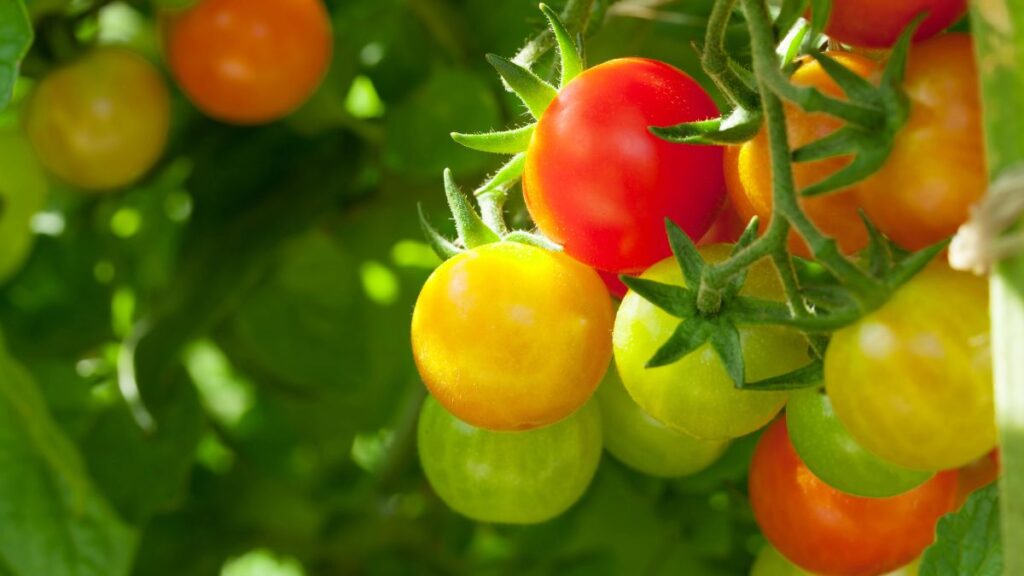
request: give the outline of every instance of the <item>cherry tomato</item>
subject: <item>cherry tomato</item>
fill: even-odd
[[[626,294],[617,314],[613,336],[615,361],[626,389],[643,410],[672,428],[699,438],[717,440],[735,438],[757,430],[769,422],[784,405],[788,394],[782,392],[753,392],[737,390],[716,353],[707,344],[671,365],[650,369],[644,366],[652,356],[671,336],[681,320],[656,307],[636,293]],[[740,329],[747,379],[752,381],[771,377],[799,368],[808,362],[806,340],[795,331],[773,326],[744,326]],[[777,300],[782,298],[782,290],[774,270],[767,261],[762,261],[749,270],[743,294]],[[643,274],[643,278],[671,284],[685,285],[676,260],[669,258],[657,264]],[[708,261],[720,261],[728,256],[730,248],[727,244],[701,247],[701,252]]]
[[[763,127],[756,137],[738,146],[728,147],[724,161],[727,188],[731,199],[744,222],[757,215],[763,232],[770,221],[772,206],[772,172],[767,131]],[[847,253],[857,252],[868,244],[868,235],[858,213],[860,206],[855,186],[825,195],[801,199],[801,205],[813,222],[826,234],[836,239],[841,249]],[[842,126],[842,121],[822,113],[808,113],[787,102],[785,109],[789,142],[793,149],[809,144],[833,133]],[[794,179],[798,190],[821,181],[841,169],[852,160],[848,157],[836,157],[810,162],[794,163],[793,168]],[[816,60],[805,60],[800,68],[793,74],[791,81],[797,86],[812,86],[831,96],[844,97],[841,90]],[[865,57],[850,53],[830,52],[828,55],[860,76],[868,77],[878,66]],[[792,232],[790,238],[790,249],[800,256],[810,256],[809,250],[796,233]]]
[[[896,292],[888,303],[856,323],[835,333],[825,356],[825,383],[836,414],[851,435],[866,449],[895,464],[917,470],[936,470],[960,467],[986,454],[994,447],[996,440],[986,281],[969,274],[956,272],[937,261]]]
[[[883,168],[858,187],[860,201],[868,215],[881,231],[904,248],[916,250],[951,236],[968,217],[970,207],[979,200],[987,188],[987,175],[981,119],[978,79],[970,36],[963,34],[948,34],[914,45],[911,49],[903,86],[911,102],[910,118],[897,136],[890,156]]]
[[[594,271],[560,253],[518,243],[493,243],[465,252],[443,263],[429,278],[418,297],[412,320],[413,353],[422,378],[436,399],[459,418],[478,427],[499,430],[522,430],[553,423],[569,415],[587,401],[601,380],[610,362],[613,309],[606,289]]]
[[[569,417],[553,425],[517,433],[489,431],[462,422],[448,412],[432,397],[428,397],[422,408],[418,425],[418,446],[421,465],[431,486],[445,503],[458,512],[478,521],[521,524],[543,522],[564,512],[583,495],[596,471],[601,457],[602,437],[601,413],[593,403],[589,403]]]
[[[660,477],[680,477],[695,473],[709,466],[718,459],[728,446],[730,441],[716,441],[702,440],[669,428],[645,412],[629,395],[614,367],[609,370],[596,394],[602,415],[605,448],[614,456],[629,467],[648,475]]]
[[[820,479],[834,488],[853,495],[867,497],[891,497],[905,492],[923,483],[933,475],[929,472],[914,471],[896,466],[870,453],[852,438],[835,415],[829,397],[818,390],[806,390],[792,394],[787,404],[786,417],[790,437],[797,452],[809,469]]]
[[[194,7],[179,13],[170,13],[165,25],[165,49],[170,68],[183,90],[197,107],[210,116],[223,121],[240,124],[259,124],[281,118],[306,101],[318,87],[329,65],[332,51],[332,32],[328,13],[320,0],[200,0]]]
[[[46,76],[38,85],[28,104],[24,121],[27,135],[41,163],[61,179],[77,187],[92,190],[107,190],[133,183],[152,167],[164,151],[170,124],[170,99],[163,77],[146,59],[125,48],[103,47],[92,50],[80,58]]]
[[[770,544],[764,544],[756,558],[749,576],[818,576],[799,567],[788,560]],[[918,576],[920,559],[918,559],[906,566],[885,574],[884,576]]]
[[[12,131],[1,131],[0,136],[0,208],[0,283],[6,280],[18,270],[31,249],[34,238],[30,225],[32,216],[43,208],[48,192],[47,180],[29,145],[20,135]]]
[[[919,14],[928,13],[915,32],[914,39],[918,41],[934,36],[947,28],[966,13],[966,0],[835,0],[832,6],[825,32],[834,40],[859,47],[870,48],[888,48],[893,45],[904,30]]]
[[[691,77],[665,63],[637,58],[611,60],[586,71],[564,87],[540,118],[528,150],[524,179],[525,200],[536,225],[548,236],[565,247],[566,254],[593,267],[616,273],[638,273],[670,254],[664,224],[668,217],[696,240],[706,234],[724,200],[723,178],[719,167],[722,153],[720,147],[672,144],[652,135],[647,128],[710,118],[719,115],[714,102]]]
[[[803,464],[789,440],[785,419],[779,419],[761,436],[752,460],[749,477],[749,495],[755,518],[766,538],[787,558],[805,570],[836,576],[875,576],[911,563],[933,540],[935,527],[939,518],[953,509],[957,482],[957,473],[953,471],[939,473],[920,486],[906,493],[888,498],[863,498],[843,493],[822,482]]]
[[[743,220],[731,202],[727,201],[720,214],[706,234],[701,239],[698,244],[703,245],[726,243],[734,243],[738,241],[746,227],[748,221]]]
[[[962,506],[972,493],[988,485],[997,480],[1001,469],[1000,454],[999,449],[994,449],[985,456],[960,468],[959,480],[957,494],[957,507]]]

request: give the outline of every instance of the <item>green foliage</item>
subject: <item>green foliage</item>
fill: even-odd
[[[4,109],[9,103],[14,89],[14,84],[17,79],[21,60],[26,54],[33,39],[33,30],[29,21],[27,12],[22,0],[5,0],[0,6],[0,110]]]
[[[992,485],[973,494],[961,510],[940,520],[937,528],[936,543],[925,552],[920,570],[921,576],[995,576],[1003,574],[1003,564],[998,493],[998,485]]]

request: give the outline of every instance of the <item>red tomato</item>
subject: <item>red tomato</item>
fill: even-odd
[[[893,570],[911,562],[933,541],[935,525],[940,517],[953,509],[957,487],[957,471],[941,472],[914,490],[889,498],[866,498],[849,495],[832,488],[812,474],[800,459],[789,439],[785,419],[778,419],[764,432],[754,453],[749,476],[749,494],[755,517],[765,536],[788,559],[808,571],[835,576],[873,576]]]
[[[730,202],[726,202],[724,208],[707,233],[703,236],[698,244],[702,246],[723,243],[732,244],[738,241],[742,234],[749,220],[744,220],[740,215],[734,206]]]
[[[241,124],[258,124],[278,119],[298,107],[315,91],[328,67],[332,49],[332,33],[328,14],[320,0],[200,0],[195,6],[181,13],[172,13],[166,24],[166,53],[170,69],[183,90],[197,107],[210,116],[224,121]]]
[[[999,449],[994,449],[985,456],[972,463],[960,468],[957,495],[957,507],[961,506],[970,496],[974,492],[994,482],[998,477],[1001,469],[1000,454]]]
[[[914,37],[918,41],[934,36],[951,25],[966,12],[966,0],[834,0],[825,32],[835,40],[856,46],[868,48],[887,48],[894,44],[898,37],[917,15],[927,12],[928,16],[919,26]]]
[[[620,300],[625,296],[629,289],[621,280],[618,274],[597,270],[596,271],[601,278],[608,290],[610,295]]]
[[[638,273],[671,254],[663,222],[668,217],[696,240],[705,235],[725,199],[720,147],[668,143],[650,133],[647,127],[670,125],[718,116],[716,105],[695,80],[666,63],[636,58],[611,60],[587,70],[563,88],[539,120],[527,154],[524,182],[525,201],[535,222],[546,235],[562,245],[568,255],[595,268],[618,273]]]

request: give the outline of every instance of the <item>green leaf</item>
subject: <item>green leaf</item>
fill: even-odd
[[[902,32],[896,43],[894,44],[882,76],[882,84],[888,86],[894,87],[898,89],[902,83],[904,78],[907,60],[914,33],[925,18],[925,14],[919,14]]]
[[[744,388],[745,368],[740,335],[735,325],[725,319],[720,318],[714,323],[715,328],[710,335],[710,343],[722,361],[727,373],[737,388]]]
[[[542,235],[520,230],[516,230],[507,234],[504,238],[505,241],[516,242],[533,246],[556,252],[561,252],[563,247]]]
[[[752,243],[756,237],[759,229],[759,218],[755,215],[747,225],[731,251],[731,255],[734,256]],[[745,268],[730,279],[723,292],[722,298],[726,301],[730,300],[738,295],[746,281],[746,279],[749,268]]]
[[[1003,574],[1002,542],[1000,528],[1000,514],[997,483],[974,493],[959,511],[940,519],[936,531],[936,542],[924,552],[919,576],[999,576]]]
[[[824,381],[824,371],[823,364],[819,359],[805,366],[784,374],[758,381],[744,384],[742,388],[748,391],[781,391],[803,389],[818,386]]]
[[[504,191],[519,181],[525,168],[526,153],[519,153],[514,156],[499,169],[494,175],[489,178],[474,191],[474,196],[479,196],[494,191]]]
[[[447,260],[462,251],[461,249],[442,235],[431,225],[427,219],[423,208],[422,203],[418,203],[417,207],[420,224],[425,238],[438,257],[443,260]]]
[[[949,239],[947,239],[913,253],[898,262],[891,270],[885,279],[885,284],[891,289],[895,289],[908,281],[927,265],[940,253],[945,250],[949,243]]]
[[[650,132],[661,138],[670,142],[709,145],[720,145],[741,143],[749,140],[755,136],[761,128],[762,120],[760,111],[750,111],[739,106],[727,116],[710,120],[682,123],[677,125],[664,127],[649,127]]]
[[[785,31],[791,29],[803,15],[807,8],[808,0],[784,0],[775,21],[775,25],[777,29]]]
[[[826,54],[815,50],[811,55],[822,67],[831,78],[851,100],[864,100],[869,101],[875,98],[878,90],[868,81],[841,64]]]
[[[0,110],[6,108],[10,102],[13,94],[14,84],[18,77],[21,62],[27,53],[33,41],[34,35],[33,28],[24,4],[22,0],[4,0],[0,5]]]
[[[628,288],[667,313],[679,318],[688,318],[693,316],[696,310],[694,292],[686,288],[672,284],[666,284],[638,277],[623,275],[619,277]]]
[[[561,64],[561,73],[559,86],[563,87],[582,72],[584,68],[584,64],[580,49],[575,43],[559,17],[551,8],[544,4],[540,4],[540,8],[548,20],[551,29],[555,37],[559,52]]]
[[[450,170],[445,169],[444,174],[444,184],[449,207],[455,220],[455,226],[462,244],[468,248],[499,241],[500,237],[485,224],[470,201],[455,183]]]
[[[815,37],[823,32],[828,22],[831,10],[831,0],[810,0],[811,12],[811,25],[812,33]]]
[[[845,127],[799,148],[792,152],[792,159],[796,162],[807,162],[820,160],[853,153],[857,150],[857,146],[862,138],[862,132],[849,127]]]
[[[646,368],[654,368],[668,365],[673,363],[699,348],[712,338],[716,328],[711,322],[699,317],[690,317],[680,323],[670,337],[654,354],[645,365]]]
[[[494,67],[502,78],[527,107],[533,117],[539,119],[547,107],[557,95],[557,90],[531,71],[509,60],[490,53],[487,57],[488,62]]]
[[[666,219],[665,224],[670,246],[682,273],[687,286],[694,290],[698,289],[705,264],[692,239],[671,220]]]
[[[526,151],[528,147],[535,128],[535,124],[530,124],[517,128],[504,131],[466,134],[454,132],[450,135],[454,141],[468,148],[479,151],[500,154],[514,154]]]
[[[865,250],[868,262],[869,269],[874,276],[880,277],[886,274],[891,268],[893,264],[893,255],[890,242],[886,239],[866,215],[863,210],[859,210],[859,214],[869,236],[869,242],[868,246]]]
[[[800,191],[801,196],[811,197],[833,192],[850,186],[866,178],[877,171],[884,164],[892,149],[892,139],[885,135],[870,135],[850,125],[839,130],[834,134],[848,133],[856,144],[856,151],[853,161],[841,169],[822,180]],[[813,147],[816,143],[811,143],[808,147]],[[831,139],[830,135],[823,140]],[[802,160],[807,157],[803,155]]]

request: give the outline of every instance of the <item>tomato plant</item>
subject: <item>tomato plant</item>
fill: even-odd
[[[616,317],[613,336],[615,360],[625,387],[643,410],[672,428],[703,439],[720,440],[738,437],[759,429],[771,420],[785,403],[787,394],[783,392],[747,392],[736,389],[720,360],[709,345],[704,345],[674,364],[657,368],[645,368],[646,363],[675,329],[677,320],[632,291],[624,298]],[[801,367],[807,360],[807,344],[800,334],[780,327],[746,326],[739,331],[748,378],[756,379],[768,378]],[[781,298],[781,288],[769,265],[764,263],[751,268],[744,289],[745,293],[766,298]],[[682,286],[684,281],[675,259],[666,259],[648,270],[640,277]],[[702,247],[701,253],[712,261],[724,259],[730,250],[726,244]]]
[[[987,288],[985,281],[936,262],[904,286],[883,306],[853,325],[835,333],[825,358],[825,384],[836,414],[852,436],[868,450],[900,466],[929,471],[960,467],[982,456],[993,448],[996,438],[991,379],[991,364],[988,335]]]
[[[839,42],[867,48],[889,48],[896,40],[900,34],[918,15],[927,14],[915,32],[914,39],[919,41],[940,33],[965,14],[967,7],[966,0],[905,0],[898,2],[887,2],[883,0],[838,0],[833,2],[825,32]]]
[[[517,524],[542,522],[562,513],[581,497],[596,471],[601,455],[601,412],[590,402],[571,416],[553,425],[517,433],[498,432],[477,428],[458,420],[432,398],[428,398],[422,407],[418,427],[418,441],[420,460],[427,478],[435,491],[448,505],[462,514],[480,521]]]
[[[661,477],[679,477],[695,473],[707,467],[717,460],[728,446],[730,442],[702,440],[672,429],[650,416],[630,397],[616,371],[612,366],[597,391],[596,396],[602,415],[605,448],[619,460],[628,466],[649,475]]]
[[[481,246],[446,261],[431,275],[418,297],[412,324],[413,353],[422,378],[438,401],[462,420],[487,429],[520,430],[551,424],[565,417],[584,404],[596,388],[608,366],[611,354],[610,332],[614,315],[607,291],[596,273],[562,254],[518,243],[504,242]]]
[[[1,130],[0,135],[0,172],[3,176],[0,180],[0,284],[17,271],[30,251],[33,243],[33,233],[30,228],[30,220],[34,213],[43,208],[47,197],[48,187],[45,175],[35,159],[30,146],[20,134],[10,130]]]
[[[332,32],[328,14],[320,0],[202,0],[185,11],[168,13],[164,28],[166,58],[175,79],[197,107],[216,119],[239,124],[258,124],[275,120],[291,112],[308,99],[319,85],[329,65],[332,52]]]
[[[163,76],[143,57],[125,48],[101,47],[90,51],[65,66],[55,70],[42,79],[30,97],[24,119],[26,133],[41,163],[61,179],[79,188],[99,191],[121,187],[136,181],[157,162],[165,148],[170,122],[170,100]]]
[[[563,246],[567,254],[595,268],[617,273],[638,273],[671,253],[662,229],[665,218],[673,220],[695,240],[704,235],[717,215],[724,197],[722,173],[712,166],[720,165],[721,148],[668,143],[649,133],[648,127],[705,119],[718,115],[716,106],[704,90],[688,75],[664,63],[635,57],[606,62],[583,72],[561,90],[541,116],[529,146],[523,182],[528,210],[541,231]]]
[[[807,571],[840,576],[872,576],[896,569],[911,562],[933,541],[936,521],[953,508],[958,474],[954,471],[940,473],[913,490],[891,498],[864,498],[843,493],[819,480],[802,462],[790,442],[784,418],[771,425],[761,437],[751,463],[749,483],[750,497],[755,516],[766,537],[787,558]]]
[[[894,496],[907,491],[923,483],[931,477],[931,473],[904,469],[887,462],[867,451],[851,437],[836,416],[827,395],[817,390],[807,390],[792,394],[786,407],[786,418],[789,434],[795,449],[803,462],[822,481],[839,490],[857,496],[880,498]]]

